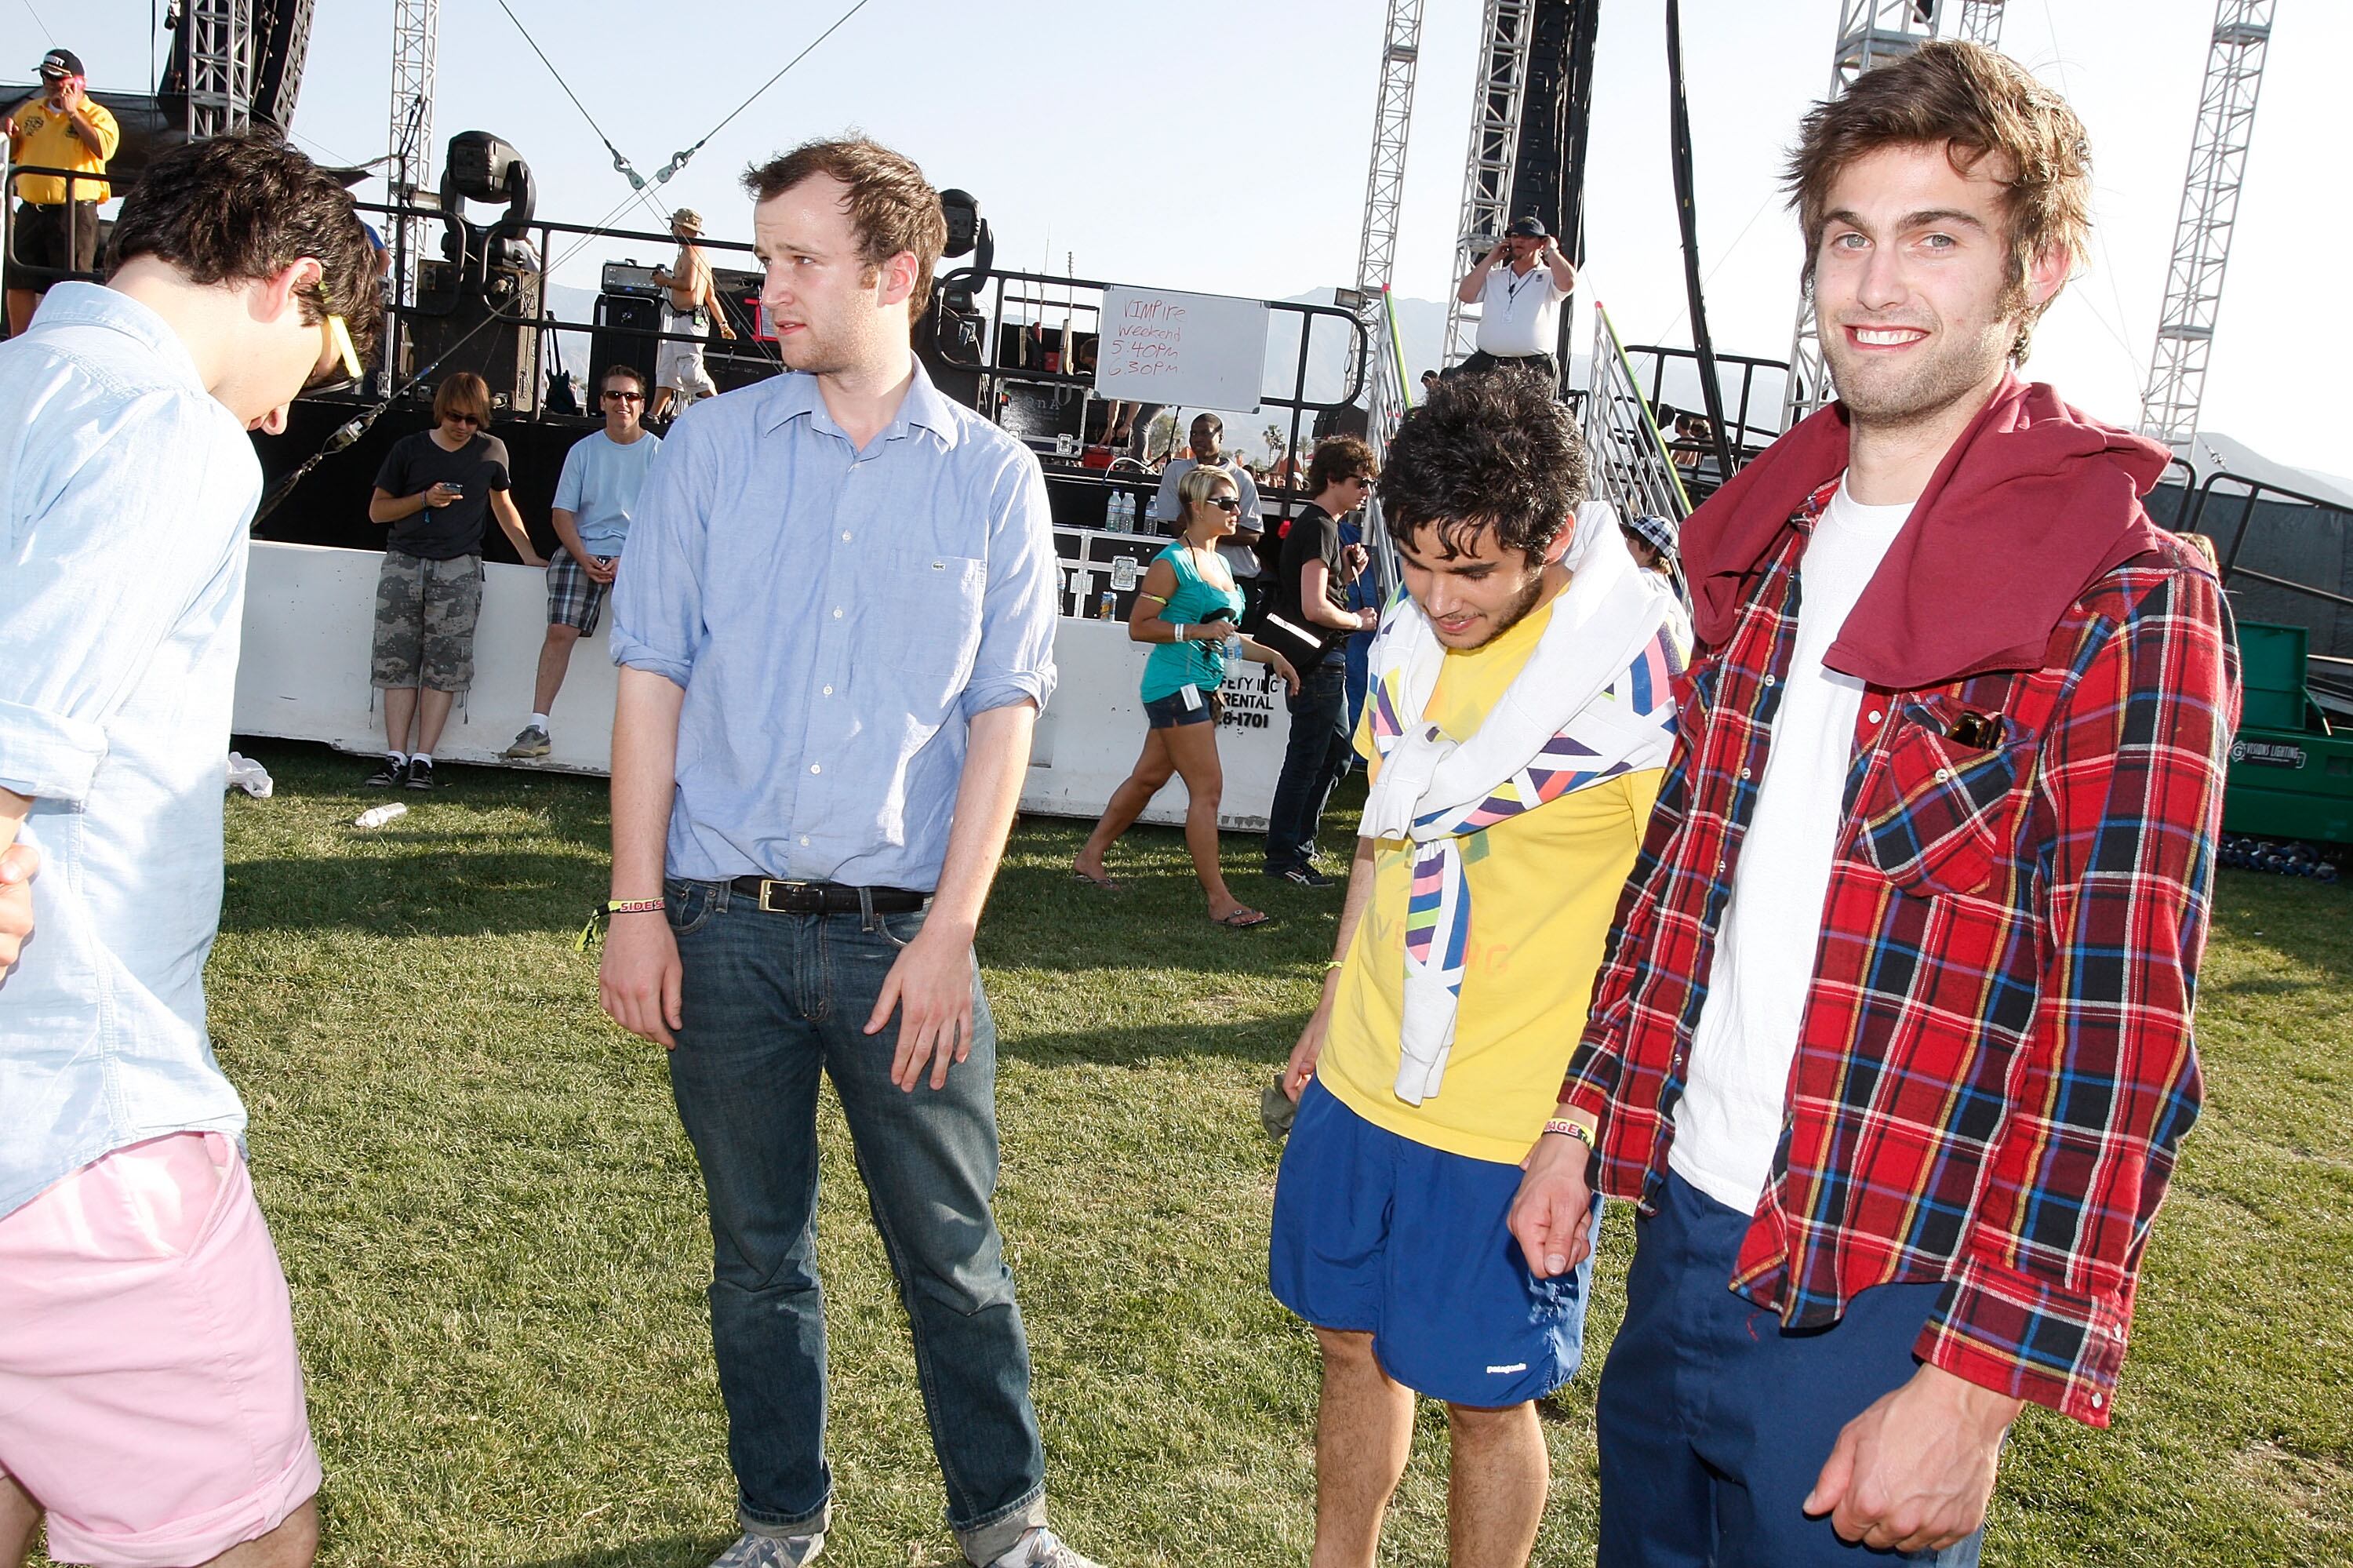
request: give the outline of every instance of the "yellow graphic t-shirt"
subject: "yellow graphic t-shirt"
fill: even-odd
[[[100,150],[94,150],[78,134],[69,115],[51,108],[45,95],[38,94],[18,104],[11,112],[17,135],[13,162],[22,164],[67,169],[85,174],[102,174],[120,143],[119,129],[112,114],[94,100],[86,100],[89,118],[100,142]],[[16,176],[16,192],[26,202],[51,207],[69,200],[103,202],[111,198],[111,188],[104,181],[73,181],[70,198],[68,193],[69,181],[62,176],[26,174]]]
[[[1343,1103],[1375,1125],[1428,1147],[1482,1160],[1516,1164],[1537,1140],[1578,1037],[1617,903],[1656,798],[1662,770],[1646,768],[1587,788],[1469,835],[1461,844],[1472,907],[1468,950],[1452,1045],[1440,1092],[1417,1107],[1396,1097],[1404,984],[1404,943],[1412,845],[1406,839],[1384,840],[1376,848],[1373,890],[1345,958],[1317,1077]],[[1552,614],[1548,604],[1482,649],[1447,652],[1425,716],[1458,739],[1469,736],[1525,664]],[[1377,777],[1368,712],[1355,742]]]

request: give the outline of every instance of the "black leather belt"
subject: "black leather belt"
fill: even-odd
[[[754,899],[763,912],[806,914],[859,913],[867,908],[879,914],[913,912],[923,908],[932,895],[924,892],[892,887],[861,887],[821,881],[773,879],[746,875],[731,880],[732,890]]]

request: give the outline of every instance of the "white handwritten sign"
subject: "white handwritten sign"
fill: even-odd
[[[1261,301],[1111,285],[1104,290],[1095,387],[1103,397],[1250,412],[1259,409],[1269,323],[1269,307]]]

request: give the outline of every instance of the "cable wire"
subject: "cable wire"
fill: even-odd
[[[711,140],[744,111],[835,32],[865,8],[871,0],[857,0],[840,16],[691,146],[673,154],[670,163],[655,178],[654,184],[662,184],[686,165]]]

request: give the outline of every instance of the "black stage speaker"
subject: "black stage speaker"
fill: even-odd
[[[704,361],[708,375],[723,393],[781,374],[784,367],[759,303],[764,275],[759,271],[713,267],[713,286],[723,318],[738,335],[733,343],[718,336],[714,328],[705,349]]]
[[[459,269],[448,260],[434,260],[418,263],[417,308],[409,322],[414,366],[419,374],[435,366],[427,379],[435,386],[456,371],[472,371],[485,379],[495,407],[525,413],[536,408],[539,395],[533,374],[538,327],[518,324],[516,319],[541,315],[541,281],[537,272],[505,266],[490,270],[488,289],[481,294],[459,290]]]
[[[600,293],[594,307],[591,339],[590,375],[585,391],[600,412],[602,383],[606,370],[615,364],[627,365],[641,373],[650,397],[659,343],[661,315],[659,300],[638,294]]]

